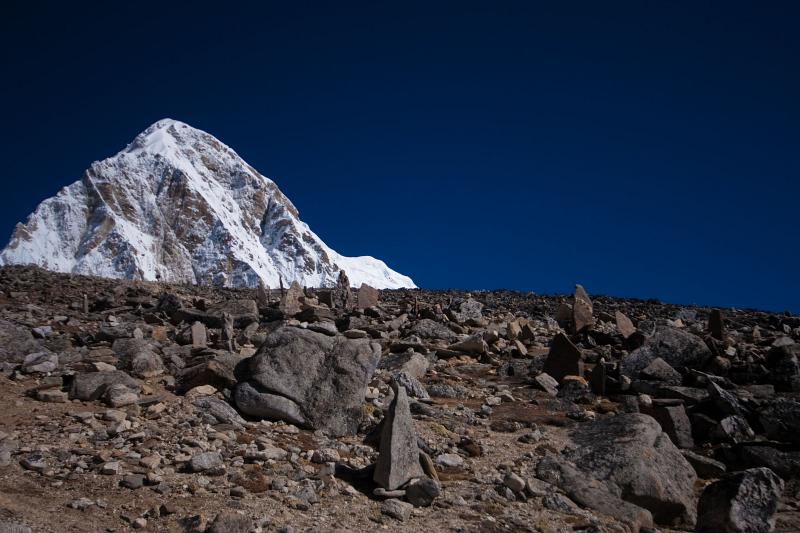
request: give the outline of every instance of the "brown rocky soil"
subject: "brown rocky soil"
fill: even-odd
[[[0,531],[188,531],[629,531],[633,530],[690,531],[695,527],[697,501],[706,486],[729,472],[767,466],[783,479],[776,512],[758,511],[780,531],[800,531],[800,402],[800,317],[735,309],[718,310],[600,297],[553,296],[509,292],[381,291],[379,305],[359,310],[358,303],[374,298],[371,292],[301,291],[281,300],[279,292],[143,283],[54,274],[35,268],[0,268]],[[363,388],[327,390],[328,383],[314,382],[315,394],[339,394],[341,402],[315,400],[332,419],[339,415],[347,393],[358,396],[357,432],[338,436],[314,427],[317,422],[301,399],[295,399],[308,422],[295,425],[236,412],[235,390],[243,383],[263,383],[251,363],[256,358],[282,358],[279,347],[267,354],[257,348],[280,332],[291,339],[300,329],[323,344],[327,337],[352,350],[375,345],[381,360]],[[396,412],[395,420],[411,415],[419,448],[431,462],[440,492],[429,506],[408,506],[409,486],[388,501],[372,480],[371,466],[378,460],[377,427],[395,395],[390,386],[394,379],[408,390],[410,412]],[[616,421],[647,429],[651,415],[659,422],[648,430],[660,444],[643,443],[605,423]],[[116,377],[82,400],[76,384],[102,372]],[[580,455],[595,444],[580,440],[591,430],[612,447],[590,461]],[[548,461],[581,472],[576,481],[545,468]],[[653,475],[659,488],[633,486]],[[564,351],[551,341],[560,333],[568,340]],[[542,368],[564,375],[548,383]],[[619,449],[622,459],[603,475]],[[625,372],[641,359],[648,367]],[[743,502],[760,510],[763,499]],[[616,314],[631,318],[632,332]],[[294,304],[301,312],[284,313]]]

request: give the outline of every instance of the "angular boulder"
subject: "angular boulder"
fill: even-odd
[[[699,499],[696,533],[769,533],[775,526],[775,514],[783,488],[783,481],[768,468],[755,468],[726,475],[721,479],[707,486]]]
[[[50,352],[29,353],[25,358],[22,364],[22,371],[25,373],[43,373],[52,372],[57,369],[59,362],[58,355]]]
[[[792,344],[773,346],[767,354],[767,365],[770,371],[770,380],[774,385],[776,390],[788,392],[800,392],[800,344]]]
[[[595,325],[595,320],[593,316],[593,305],[591,300],[582,285],[576,284],[574,293],[573,318],[574,332],[580,332]]]
[[[640,376],[644,379],[659,381],[671,385],[681,385],[682,381],[682,375],[673,368],[661,358],[657,357],[646,367],[639,372]]]
[[[693,524],[695,519],[694,484],[696,480],[696,472],[653,418],[639,413],[628,413],[600,420],[580,426],[570,433],[574,446],[565,453],[565,457],[587,476],[603,481],[612,494],[651,512],[655,521],[660,524]]]
[[[18,326],[6,320],[0,320],[0,362],[21,363],[27,355],[42,350],[40,343],[34,339],[29,329]]]
[[[268,335],[256,354],[245,363],[241,381],[236,390],[236,404],[244,413],[258,417],[283,418],[283,413],[297,420],[297,413],[301,414],[304,426],[325,431],[330,435],[339,436],[356,433],[361,416],[361,408],[367,385],[378,363],[381,352],[380,345],[365,339],[348,339],[340,334],[334,337],[298,328],[283,326]]]
[[[483,304],[471,298],[469,298],[456,302],[454,302],[446,312],[447,316],[451,319],[459,323],[463,323],[471,319],[478,319],[482,317]]]
[[[648,510],[624,500],[617,494],[612,493],[607,485],[598,480],[586,475],[567,462],[560,461],[552,456],[546,456],[537,466],[537,477],[558,486],[574,501],[580,505],[600,512],[629,525],[632,531],[638,531],[642,528],[653,528],[653,516]]]
[[[647,413],[659,422],[663,430],[677,447],[689,449],[694,447],[690,421],[683,405],[656,407]]]
[[[652,336],[648,337],[644,345],[630,353],[621,363],[620,369],[623,374],[635,378],[641,370],[645,369],[657,358],[663,359],[667,364],[676,369],[682,367],[700,368],[712,357],[711,351],[702,339],[688,332],[667,326],[658,326]]]
[[[481,355],[487,353],[489,348],[487,343],[483,338],[482,334],[475,334],[449,346],[448,349],[453,351],[476,355]]]
[[[443,324],[430,319],[425,318],[415,322],[408,332],[409,335],[415,335],[423,339],[440,340],[450,342],[454,342],[458,340],[458,335],[453,331]]]
[[[784,398],[779,398],[762,407],[759,413],[759,421],[764,429],[768,437],[775,440],[791,442],[796,444],[800,444],[800,401]]]
[[[566,335],[560,333],[556,335],[551,343],[550,350],[544,364],[543,371],[559,382],[567,375],[581,375],[582,367],[582,353],[570,340]]]
[[[133,390],[138,391],[140,387],[139,382],[123,371],[118,371],[98,372],[94,372],[75,375],[69,394],[71,399],[77,399],[86,401],[91,400],[95,400],[104,395],[108,388],[114,385],[123,385]]]
[[[419,463],[419,451],[416,433],[410,411],[406,390],[395,381],[391,385],[395,396],[388,409],[382,424],[378,460],[376,464],[373,479],[379,486],[387,490],[396,490],[414,478],[422,477],[424,474]]]
[[[251,416],[264,419],[279,419],[300,426],[307,426],[308,423],[299,406],[295,401],[280,395],[266,392],[256,384],[248,382],[242,382],[236,386],[234,397],[237,407],[243,412]]]
[[[626,339],[628,338],[636,332],[636,329],[631,320],[623,313],[619,311],[615,311],[615,319],[617,328],[621,335]]]
[[[417,379],[423,378],[431,364],[430,360],[423,355],[413,351],[408,351],[397,354],[390,355],[381,359],[380,363],[380,367],[392,373],[396,373],[405,372]]]
[[[208,420],[212,423],[229,424],[239,428],[243,426],[245,422],[234,408],[228,403],[213,396],[199,396],[192,401],[192,405]]]
[[[302,288],[297,281],[293,281],[288,290],[283,294],[279,304],[279,309],[285,317],[289,317],[293,316],[301,311],[302,307],[300,303],[300,299],[303,295],[303,291]]]
[[[379,298],[380,294],[378,290],[364,283],[363,282],[357,293],[357,307],[360,309],[365,309],[378,306]]]
[[[155,352],[150,344],[145,339],[131,338],[121,338],[115,340],[112,346],[112,349],[119,359],[123,369],[130,371],[133,375],[143,378],[148,378],[161,374],[164,370],[163,362],[160,355]]]
[[[211,385],[220,390],[233,387],[236,383],[235,368],[247,357],[237,354],[222,350],[207,350],[198,357],[190,362],[189,366],[180,369],[176,374],[176,387],[179,392],[183,393],[195,387],[205,385]]]
[[[336,284],[331,291],[330,295],[332,308],[348,311],[353,309],[356,303],[351,288],[349,279],[344,270],[340,270]]]

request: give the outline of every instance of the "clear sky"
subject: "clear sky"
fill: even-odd
[[[3,239],[44,199],[78,178],[91,162],[114,154],[160,117],[176,118],[214,134],[276,183],[299,208],[302,218],[334,249],[348,255],[375,255],[425,288],[508,288],[546,293],[569,292],[578,281],[590,292],[689,303],[800,311],[800,3],[793,1],[576,1],[542,2],[465,1],[227,2],[25,2],[4,1],[0,19],[1,187],[0,233]]]

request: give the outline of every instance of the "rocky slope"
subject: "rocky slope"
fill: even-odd
[[[378,288],[415,287],[411,279],[388,268],[383,262],[371,257],[344,257],[330,248],[300,219],[296,208],[274,183],[242,160],[234,151],[210,135],[175,120],[164,119],[152,125],[116,156],[92,164],[83,177],[37,207],[25,224],[18,224],[7,247],[0,254],[0,264],[34,264],[50,270],[115,278],[169,281],[235,287],[255,287],[259,281],[273,287],[296,280],[303,286],[323,287],[332,285],[343,268],[357,286],[364,282]]]
[[[508,292],[375,291],[365,286],[353,293],[343,277],[333,289],[305,291],[295,283],[284,292],[106,280],[18,267],[0,268],[0,531],[115,531],[126,530],[216,532],[417,530],[436,531],[799,531],[800,523],[800,317],[744,310],[696,308],[592,296],[580,287],[573,295],[548,297]]]

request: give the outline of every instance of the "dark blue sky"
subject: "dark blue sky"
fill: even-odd
[[[248,7],[236,2],[192,3],[87,3],[5,2],[0,23],[2,199],[0,230],[3,238],[42,200],[78,178],[91,161],[113,155],[149,124],[163,117],[177,118],[214,134],[267,176],[272,177],[298,207],[304,220],[338,252],[378,256],[425,287],[505,288],[566,293],[579,281],[592,293],[659,298],[666,301],[800,311],[800,223],[800,4],[791,1],[463,2],[261,2]]]

